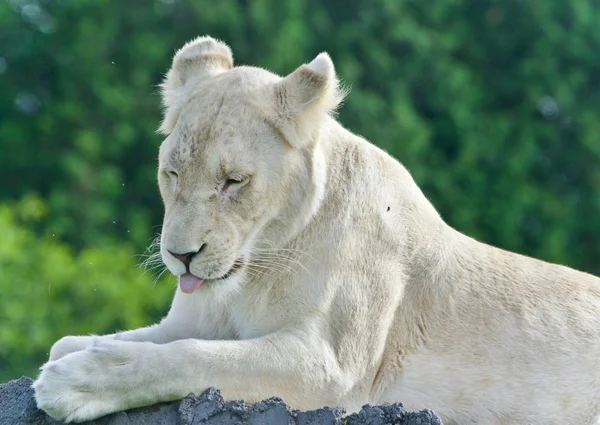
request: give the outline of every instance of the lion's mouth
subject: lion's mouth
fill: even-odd
[[[206,281],[210,282],[213,281],[222,281],[227,279],[231,277],[239,271],[245,265],[241,260],[237,260],[234,264],[232,268],[222,276],[216,278],[206,279],[200,278],[188,272],[183,274],[184,275],[179,276],[178,283],[181,290],[185,293],[189,294],[193,293]]]
[[[239,260],[237,260],[229,271],[220,277],[212,279],[210,280],[223,280],[227,279],[232,276],[237,272],[243,267],[243,262]]]

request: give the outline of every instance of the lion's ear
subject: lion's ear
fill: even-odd
[[[172,65],[161,85],[163,104],[166,110],[163,122],[160,128],[161,132],[168,133],[172,130],[175,124],[177,113],[172,106],[180,104],[179,99],[184,95],[186,85],[192,81],[199,81],[229,70],[233,67],[233,56],[230,48],[223,42],[207,36],[201,36],[187,43],[175,53]]]
[[[274,123],[284,134],[292,146],[299,147],[309,143],[316,135],[323,119],[337,108],[344,98],[344,92],[340,90],[333,63],[331,59],[327,53],[321,53],[308,64],[303,65],[274,85],[272,95],[270,100],[272,113],[276,117]]]

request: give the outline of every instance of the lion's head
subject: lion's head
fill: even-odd
[[[161,255],[168,269],[179,278],[180,289],[191,294],[206,280],[210,285],[239,284],[245,272],[245,265],[259,248],[280,243],[310,218],[322,197],[326,174],[319,137],[329,114],[342,100],[333,65],[325,52],[284,78],[256,67],[234,67],[231,51],[225,44],[209,37],[200,37],[188,43],[176,53],[172,66],[162,85],[165,114],[160,130],[167,136],[160,149],[158,179],[165,210],[161,239]]]

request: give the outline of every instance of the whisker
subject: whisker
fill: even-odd
[[[248,264],[251,265],[249,266],[261,269],[264,271],[272,271],[276,272],[285,273],[296,274],[298,271],[287,265],[275,263],[259,263],[253,262]]]
[[[153,286],[155,286],[158,282],[159,280],[168,270],[165,266],[162,271],[156,276],[153,282]]]
[[[277,251],[295,252],[299,253],[311,258],[311,259],[315,259],[307,252],[299,249],[290,248],[276,247],[274,242],[268,239],[264,238],[263,238],[258,241],[267,244],[271,246],[271,248],[254,248],[255,251],[265,251],[269,250],[279,252]]]
[[[153,280],[153,287],[158,281],[168,270],[164,264],[160,252],[160,246],[161,234],[157,232],[151,239],[149,246],[146,249],[143,254],[135,255],[140,260],[139,267],[143,269],[145,274],[149,272],[156,276]]]
[[[295,265],[301,267],[304,271],[308,272],[308,270],[301,261],[294,258],[288,256],[270,255],[263,255],[265,254],[253,258],[253,260],[264,261],[271,261],[278,260],[282,261],[285,265],[291,268]],[[293,264],[286,264],[284,262],[289,262]]]

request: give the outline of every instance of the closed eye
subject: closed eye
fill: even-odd
[[[164,170],[163,173],[164,178],[169,182],[169,184],[173,186],[173,187],[177,187],[177,186],[179,182],[179,176],[175,171],[169,170]]]
[[[237,177],[233,178],[230,178],[226,179],[223,185],[223,191],[226,191],[230,189],[238,189],[244,186],[248,183],[250,179],[247,177]]]
[[[165,170],[164,169],[163,174],[167,179],[171,179],[177,181],[179,178],[178,174],[174,171],[170,170]]]
[[[243,183],[244,181],[244,179],[238,179],[230,178],[232,179],[227,179],[226,182],[228,185],[239,184]]]

